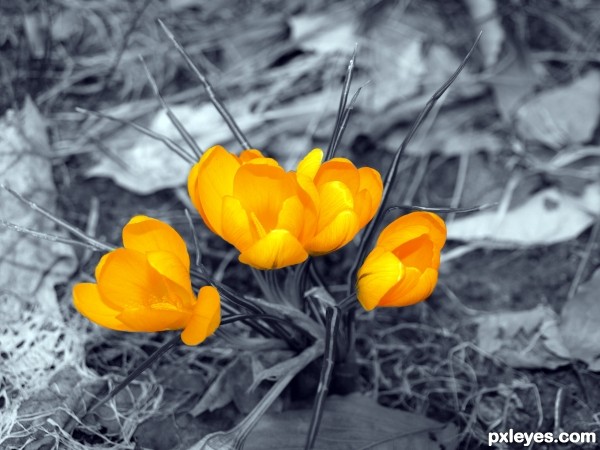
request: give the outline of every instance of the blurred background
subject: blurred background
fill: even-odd
[[[600,285],[598,232],[600,208],[600,6],[592,0],[421,0],[304,1],[92,0],[4,0],[0,4],[0,181],[101,240],[119,245],[122,226],[136,213],[167,220],[192,241],[183,208],[189,207],[185,186],[189,165],[160,142],[122,122],[133,122],[176,141],[181,141],[152,89],[141,59],[145,62],[166,102],[203,150],[219,143],[232,151],[241,150],[198,81],[156,22],[161,19],[202,69],[252,145],[292,168],[312,147],[326,148],[334,127],[344,75],[354,49],[357,53],[351,95],[361,88],[337,154],[385,173],[407,130],[431,97],[456,69],[482,31],[482,37],[466,67],[423,124],[404,154],[389,204],[458,208],[495,205],[475,212],[446,214],[449,236],[436,291],[428,301],[410,308],[359,315],[360,390],[386,406],[452,425],[458,438],[450,449],[486,447],[488,431],[596,431],[600,426],[600,305],[596,299]],[[93,424],[76,425],[77,401],[97,394],[131,370],[163,341],[162,336],[118,335],[90,325],[71,307],[71,284],[91,279],[98,255],[79,248],[37,240],[4,227],[0,231],[0,443],[7,448],[185,448],[207,432],[232,427],[261,395],[243,390],[260,360],[250,357],[237,365],[234,351],[218,342],[196,351],[176,350],[132,385],[113,410],[107,407]],[[242,292],[258,293],[248,270],[237,263],[237,254],[196,220],[204,264],[219,278]],[[59,234],[54,224],[0,190],[0,220],[46,233]],[[352,243],[341,251],[316,260],[316,265],[341,291],[356,248]],[[218,407],[208,407],[207,389],[226,367],[236,367],[219,396]],[[425,437],[418,448],[443,448]],[[122,121],[108,120],[75,108],[99,112]]]

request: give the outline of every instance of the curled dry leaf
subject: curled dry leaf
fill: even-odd
[[[500,358],[508,365],[518,368],[539,368],[554,369],[576,360],[585,362],[590,371],[600,371],[600,304],[597,297],[600,286],[600,270],[596,270],[592,278],[580,287],[576,295],[567,301],[559,316],[548,306],[540,305],[531,310],[510,312],[499,312],[484,315],[477,320],[478,327],[477,340],[481,349]]]
[[[540,142],[554,149],[559,149],[567,145],[584,143],[590,140],[598,123],[600,112],[600,70],[591,70],[581,77],[566,85],[560,86],[542,93],[524,105],[517,111],[516,118],[517,130],[523,138]]]
[[[191,165],[169,150],[163,143],[137,132],[131,140],[131,133],[125,132],[103,142],[104,146],[114,152],[115,156],[100,154],[98,163],[86,172],[89,177],[107,177],[113,179],[118,185],[138,194],[146,195],[161,190],[185,185]],[[206,148],[218,143],[223,144],[234,141],[232,134],[212,104],[206,102],[198,107],[183,105],[172,106],[171,109],[191,136],[201,147]],[[164,111],[160,110],[154,117],[148,128],[155,132],[167,137],[185,147],[185,145]],[[230,110],[239,126],[247,134],[261,123],[262,118],[253,114],[240,104],[235,104]]]
[[[556,313],[548,306],[540,305],[533,309],[524,311],[498,312],[484,315],[477,320],[478,326],[477,340],[480,348],[485,351],[498,357],[510,366],[518,368],[545,368],[554,369],[569,363],[569,352],[562,342],[558,325]]]

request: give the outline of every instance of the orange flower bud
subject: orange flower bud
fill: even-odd
[[[337,250],[351,241],[354,237],[375,215],[381,201],[383,186],[380,174],[374,169],[367,167],[357,169],[351,161],[345,158],[334,158],[322,164],[323,152],[319,149],[314,149],[299,163],[297,171],[297,178],[300,185],[310,196],[317,211],[317,222],[315,228],[315,234],[305,243],[305,247],[311,255],[321,255]]]
[[[240,251],[239,261],[259,269],[276,269],[303,262],[308,256],[303,244],[314,232],[311,226],[315,221],[315,213],[306,194],[297,184],[295,174],[284,170],[274,159],[264,157],[258,150],[246,150],[238,157],[218,145],[206,151],[198,163],[192,168],[188,180],[188,188],[191,199],[208,227]]]
[[[348,159],[336,158],[321,165],[323,153],[320,149],[314,149],[299,164],[296,172],[287,172],[273,159],[264,157],[258,150],[245,150],[237,157],[220,146],[209,148],[192,169],[188,179],[188,190],[193,203],[209,228],[240,251],[239,261],[259,269],[275,269],[302,263],[310,255],[320,255],[336,250],[349,242],[373,217],[380,203],[383,187],[379,172],[369,168],[357,169]]]
[[[366,258],[358,272],[357,297],[363,307],[368,310],[380,307],[408,306],[422,301],[431,295],[437,282],[441,251],[446,239],[446,229],[444,221],[435,214],[427,212],[414,212],[401,217],[389,224],[381,233],[374,249]]]
[[[213,286],[201,287],[197,299],[193,293],[189,274],[190,261],[185,242],[175,230],[164,222],[144,216],[134,216],[122,230],[124,247],[110,252],[102,257],[96,268],[95,274],[97,283],[78,283],[73,288],[74,305],[81,314],[98,325],[115,330],[135,332],[152,332],[182,329],[182,341],[188,345],[197,345],[216,330],[220,323],[220,296]]]

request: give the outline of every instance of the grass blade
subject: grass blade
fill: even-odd
[[[216,95],[214,89],[206,77],[198,67],[193,62],[188,54],[183,47],[177,40],[173,34],[159,18],[158,20],[159,24],[167,36],[182,56],[189,67],[194,73],[204,87],[211,101],[234,135],[236,139],[244,149],[248,149],[252,148],[247,139],[233,118],[224,105]]]
[[[439,213],[441,214],[446,213],[466,213],[485,210],[494,207],[498,205],[498,203],[490,203],[476,206],[463,208],[439,207],[429,207],[406,205],[402,205],[392,206],[386,209],[384,215],[386,215],[391,212],[398,209],[413,211],[421,211]]]
[[[161,94],[155,79],[152,75],[143,58],[140,55],[140,59],[142,63],[148,79],[155,95],[159,100],[168,117],[183,139],[191,149],[192,153],[196,158],[200,158],[203,152],[189,133],[173,112],[166,102]]]
[[[186,161],[192,164],[196,164],[196,159],[192,157],[179,145],[167,137],[159,134],[134,122],[119,118],[99,112],[87,110],[83,108],[77,107],[74,109],[78,112],[92,116],[97,118],[101,118],[113,121],[132,128],[151,138],[161,142],[167,146],[172,151]]]
[[[364,86],[360,86],[362,87],[358,88],[345,110],[338,130],[334,139],[333,145],[331,147],[331,158],[335,155],[336,150],[345,130],[350,114],[353,109],[359,94]]]
[[[325,398],[328,392],[335,362],[336,338],[338,333],[340,322],[340,310],[337,308],[328,308],[326,315],[326,330],[324,356],[318,387],[313,408],[313,412],[304,449],[309,450],[313,448],[318,432],[322,417]]]
[[[20,226],[2,219],[0,219],[0,226],[2,226],[20,233],[27,234],[38,239],[42,239],[54,242],[62,243],[70,245],[81,246],[94,251],[103,251],[98,248],[88,243],[45,233],[36,231],[26,227]]]
[[[160,358],[181,341],[180,335],[178,334],[165,343],[154,352],[143,362],[137,367],[118,385],[113,389],[104,397],[100,400],[91,408],[87,412],[88,415],[111,399],[126,387],[142,373],[153,363]]]
[[[110,251],[114,250],[114,247],[94,239],[78,228],[59,218],[49,211],[26,198],[20,194],[3,184],[0,184],[0,187],[33,210],[39,213],[84,241],[97,250],[104,251]],[[44,234],[41,233],[30,230],[33,233]]]
[[[385,178],[381,204],[374,218],[368,225],[361,240],[357,254],[347,278],[347,292],[352,291],[355,274],[374,233],[384,214],[384,206],[389,194],[395,180],[400,159],[408,145],[421,125],[440,98],[454,82],[465,66],[475,49],[481,37],[481,31],[467,54],[459,66],[444,84],[434,93],[412,125],[408,133],[396,151],[394,158]]]
[[[326,152],[324,160],[328,160],[332,158],[335,152],[335,148],[334,144],[339,140],[338,136],[340,135],[340,127],[346,110],[346,106],[354,70],[357,52],[357,46],[355,46],[353,53],[348,65],[345,77],[335,124],[331,139]]]

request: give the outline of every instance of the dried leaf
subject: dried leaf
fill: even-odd
[[[332,396],[326,400],[322,421],[314,450],[388,449],[451,450],[456,448],[458,435],[456,427],[451,424],[445,426],[440,423],[419,415],[381,406],[371,399],[364,396],[355,394],[345,397]],[[247,450],[303,450],[312,413],[311,409],[287,411],[276,415],[267,415],[259,423],[248,438],[244,447]]]
[[[41,308],[50,312],[57,310],[54,284],[68,279],[74,268],[73,252],[71,247],[61,244],[45,242],[1,227],[0,232],[0,289],[29,300],[35,299]],[[45,127],[42,120],[32,119],[34,108],[33,103],[29,103],[24,113],[29,119],[21,121],[10,113],[0,120],[0,182],[8,186],[51,211],[55,209],[55,190],[49,158],[28,139],[27,135],[45,135]],[[56,234],[56,227],[46,219],[13,197],[7,192],[0,190],[1,218],[7,221],[42,232]],[[27,133],[23,128],[28,125]]]
[[[93,403],[94,399],[105,387],[105,382],[79,370],[72,366],[64,366],[48,380],[46,387],[23,401],[19,406],[18,417],[27,417],[27,424],[31,431],[30,435],[23,436],[22,424],[15,426],[11,431],[16,435],[0,442],[7,448],[24,448],[25,442],[40,442],[48,435],[48,425],[52,424],[67,432],[73,429],[76,422],[71,420],[70,411],[80,414]]]
[[[163,143],[137,133],[134,142],[122,136],[130,136],[127,132],[104,142],[104,145],[117,155],[119,160],[109,155],[101,155],[98,164],[92,167],[86,174],[91,177],[99,176],[112,178],[118,185],[138,194],[150,194],[159,190],[181,186],[185,184],[191,165],[172,152]],[[198,107],[183,105],[170,107],[173,112],[199,145],[205,149],[217,144],[226,145],[234,140],[230,131],[212,104],[206,103]],[[177,142],[182,143],[180,136],[163,110],[156,114],[148,128]],[[254,115],[238,103],[230,111],[241,129],[248,132],[260,124],[261,117]]]
[[[534,195],[523,204],[503,214],[493,211],[483,211],[475,213],[467,217],[457,219],[448,225],[448,235],[449,239],[469,241],[486,239],[516,245],[528,245],[551,244],[575,238],[589,226],[593,223],[595,214],[600,214],[600,183],[594,183],[587,186],[581,196],[577,197],[564,193],[555,188],[546,189]]]
[[[524,105],[517,111],[516,122],[518,132],[524,138],[541,142],[554,149],[558,149],[566,145],[586,142],[590,140],[597,125],[600,112],[600,71],[593,70],[569,84],[552,89],[542,93],[532,100]]]
[[[290,360],[290,350],[272,350],[265,353],[244,352],[227,365],[215,379],[199,401],[190,412],[193,416],[197,416],[207,411],[213,411],[221,408],[233,401],[241,413],[249,413],[266,392],[267,388],[258,385],[280,366]]]
[[[600,303],[597,298],[600,291],[600,269],[598,269],[589,281],[580,287],[577,292],[564,306],[561,313],[560,330],[566,346],[570,350],[572,358],[583,361],[587,364],[589,369],[593,371],[600,371]]]
[[[600,288],[600,269],[598,269],[589,281],[580,287],[576,295],[566,302],[559,317],[549,306],[540,305],[533,309],[525,311],[491,313],[478,318],[477,342],[481,349],[500,358],[508,365],[518,368],[539,368],[554,369],[576,360],[585,362],[591,371],[600,371],[600,304],[597,299]]]
[[[44,241],[0,227],[0,338],[4,355],[0,360],[0,371],[3,377],[3,386],[9,393],[9,404],[4,407],[3,415],[10,416],[12,408],[18,406],[20,400],[28,397],[32,398],[48,389],[51,378],[67,364],[77,364],[81,355],[81,337],[77,335],[72,326],[67,327],[60,312],[54,287],[58,283],[63,283],[69,279],[75,268],[74,252],[72,248],[63,244]],[[56,194],[52,174],[52,164],[47,155],[26,136],[44,137],[46,132],[44,122],[32,102],[27,103],[20,115],[10,111],[0,119],[0,181],[51,211],[55,211]],[[50,234],[59,234],[53,224],[3,190],[0,190],[0,219]]]
[[[477,319],[478,326],[477,337],[478,344],[481,349],[500,358],[510,366],[518,368],[545,368],[554,369],[570,362],[570,354],[568,349],[564,346],[558,325],[556,313],[548,306],[540,305],[535,308],[527,311],[501,312],[487,314]]]

